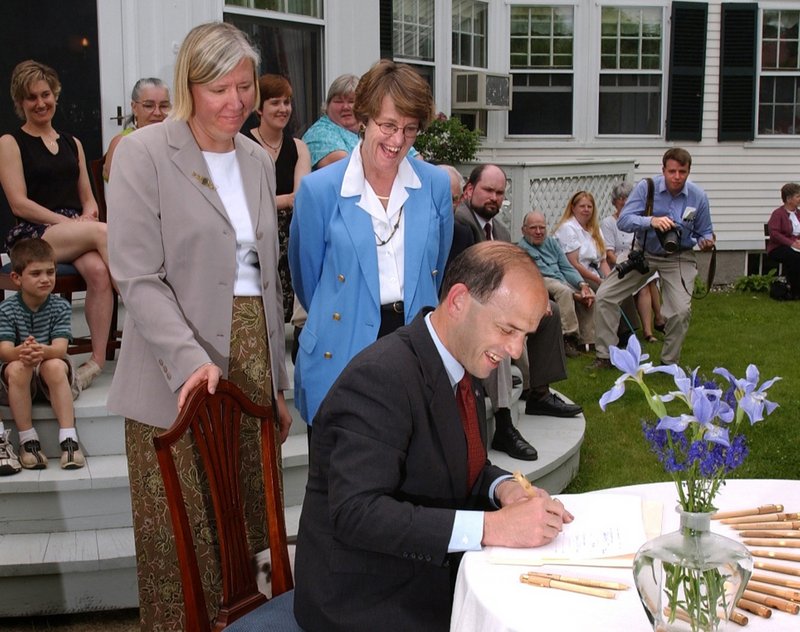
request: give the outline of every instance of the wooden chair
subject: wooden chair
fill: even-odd
[[[762,266],[762,273],[765,274],[774,269],[776,272],[776,276],[780,276],[783,274],[782,263],[771,258],[766,252],[766,246],[768,245],[770,237],[768,223],[763,223],[763,229],[765,241],[765,251]]]
[[[155,450],[164,482],[181,574],[187,629],[202,632],[225,630],[229,631],[270,630],[301,631],[293,616],[293,582],[290,567],[277,459],[274,447],[274,403],[271,408],[255,405],[235,384],[223,379],[212,396],[203,382],[194,389],[172,427],[154,438]],[[209,620],[195,552],[192,530],[187,515],[183,493],[170,447],[190,430],[201,460],[198,465],[205,470],[217,528],[223,589],[219,611],[213,623]],[[265,503],[271,557],[273,598],[269,600],[257,589],[255,566],[247,543],[240,475],[239,450],[240,429],[243,413],[260,419]]]
[[[103,176],[103,169],[105,160],[105,156],[89,162],[89,174],[91,178],[93,186],[95,198],[98,205],[98,219],[103,222],[107,222],[107,210],[104,187],[105,183]]]

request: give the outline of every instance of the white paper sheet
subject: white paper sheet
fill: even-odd
[[[632,556],[648,538],[644,526],[642,501],[639,496],[620,494],[566,494],[557,496],[575,517],[573,522],[564,526],[563,532],[550,544],[535,548],[521,549],[512,549],[501,547],[487,547],[490,563],[529,565],[560,563],[580,564],[589,562],[613,565],[631,565]]]

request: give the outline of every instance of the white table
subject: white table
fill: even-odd
[[[570,631],[602,631],[647,632],[652,630],[633,583],[632,571],[628,568],[581,567],[560,565],[529,567],[491,564],[485,551],[465,553],[460,567],[455,590],[451,632],[547,632],[551,630]],[[800,510],[800,480],[729,480],[715,499],[720,511],[749,508],[781,502],[787,512]],[[626,582],[631,588],[618,594],[616,599],[606,599],[522,584],[518,577],[527,570]],[[662,533],[674,531],[679,527],[678,516],[674,509],[677,497],[674,482],[639,485],[601,490],[592,493],[636,494],[645,500],[663,502]],[[742,632],[779,632],[800,630],[800,615],[793,615],[774,609],[770,620],[747,612],[749,623]],[[736,532],[716,521],[712,521],[712,531],[729,536]],[[798,562],[775,561],[780,564],[798,567]],[[741,629],[737,625],[730,623],[727,630]],[[799,579],[789,575],[779,575],[785,579]],[[799,554],[799,549],[782,549]]]

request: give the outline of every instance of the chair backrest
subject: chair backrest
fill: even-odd
[[[186,629],[204,632],[211,629],[183,493],[170,447],[190,430],[200,458],[199,466],[206,472],[218,533],[221,572],[223,582],[222,601],[212,629],[220,630],[266,601],[266,597],[257,590],[255,564],[248,546],[245,524],[240,469],[240,428],[243,414],[260,419],[266,516],[271,556],[273,597],[293,589],[287,543],[277,457],[274,445],[274,407],[257,406],[235,384],[222,379],[213,395],[208,393],[206,383],[202,383],[192,391],[172,427],[154,438],[155,449],[165,486],[166,496],[172,522],[181,574],[186,616]]]
[[[107,222],[107,210],[104,187],[105,183],[103,176],[103,170],[105,155],[101,158],[89,161],[90,175],[93,185],[95,198],[98,205],[98,220],[102,222]]]

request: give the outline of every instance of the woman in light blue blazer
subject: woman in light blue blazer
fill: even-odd
[[[437,305],[437,297],[452,239],[453,214],[447,173],[422,161],[406,157],[418,133],[433,117],[433,100],[428,84],[409,66],[382,59],[367,72],[358,84],[354,109],[360,124],[361,141],[349,156],[303,178],[296,196],[289,243],[289,258],[294,291],[309,316],[301,335],[295,370],[295,404],[309,427],[317,410],[334,381],[353,356],[380,337],[411,321],[424,305]]]

